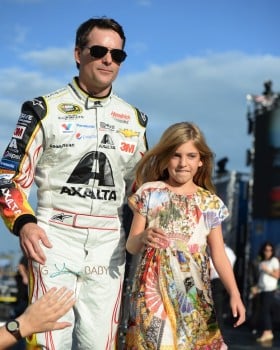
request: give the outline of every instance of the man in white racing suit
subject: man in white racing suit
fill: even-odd
[[[50,350],[89,349],[115,349],[125,263],[125,236],[123,226],[123,207],[133,184],[135,166],[147,148],[145,132],[147,117],[137,109],[115,95],[112,91],[112,84],[126,55],[124,51],[125,37],[122,27],[112,19],[102,17],[90,19],[79,26],[76,36],[75,59],[80,74],[71,83],[59,90],[24,103],[16,128],[0,163],[0,200],[1,214],[9,230],[19,236],[21,245],[30,262],[29,295],[33,302],[52,287],[64,286],[75,291],[77,302],[73,308],[63,319],[72,322],[72,328],[34,335],[27,340],[32,344],[42,344]],[[27,200],[33,181],[37,186],[37,205],[36,216]]]

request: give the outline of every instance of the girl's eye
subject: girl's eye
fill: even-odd
[[[189,158],[196,158],[197,156],[197,154],[189,154]]]

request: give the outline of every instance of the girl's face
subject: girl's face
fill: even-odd
[[[272,249],[273,248],[269,245],[267,245],[264,249],[264,255],[265,259],[270,259],[273,252]]]
[[[169,181],[170,185],[176,186],[181,185],[188,183],[192,183],[193,178],[196,173],[198,168],[203,165],[200,159],[200,155],[198,149],[194,146],[193,141],[188,141],[177,148],[177,149],[169,161],[167,169],[169,174]]]

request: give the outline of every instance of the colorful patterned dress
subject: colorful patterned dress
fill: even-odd
[[[196,193],[189,195],[179,195],[171,191],[163,181],[145,183],[129,200],[130,206],[147,218],[147,227],[161,227],[168,235],[171,243],[167,248],[155,249],[149,247],[141,254],[133,284],[131,300],[131,307],[126,338],[126,350],[145,350],[150,349],[159,350],[216,350],[227,349],[218,326],[212,300],[209,273],[209,257],[207,253],[207,236],[211,229],[219,225],[228,215],[228,210],[220,198],[199,186]]]

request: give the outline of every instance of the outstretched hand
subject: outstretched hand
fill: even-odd
[[[53,288],[51,289],[39,299],[35,302],[27,307],[25,311],[22,315],[17,318],[20,324],[20,331],[22,336],[25,337],[30,335],[34,333],[46,332],[48,331],[62,329],[71,326],[71,323],[67,322],[57,322],[59,318],[60,318],[72,308],[75,302],[74,296],[74,292],[68,290],[64,287],[60,288],[61,289]]]

